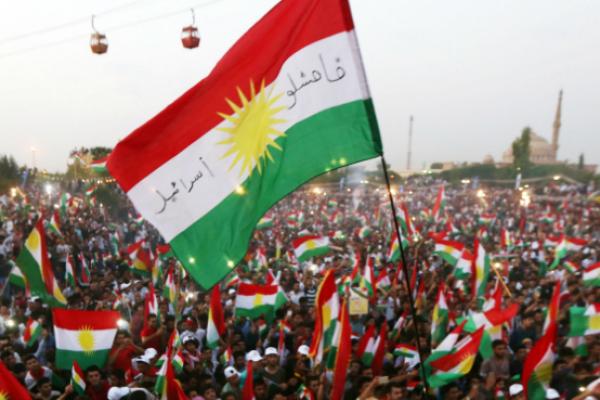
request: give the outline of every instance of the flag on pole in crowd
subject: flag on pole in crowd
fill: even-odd
[[[77,394],[81,396],[85,395],[86,385],[85,377],[81,368],[76,360],[74,360],[71,370],[71,378],[70,382],[72,387]]]
[[[377,275],[376,283],[375,287],[380,290],[384,290],[387,291],[391,289],[392,285],[392,281],[389,276],[387,269],[383,268],[385,269],[380,270],[378,277]]]
[[[23,343],[28,347],[32,347],[37,341],[42,331],[42,326],[38,320],[33,318],[29,317],[26,323],[25,328],[23,334]]]
[[[241,400],[255,400],[254,391],[254,380],[253,365],[253,361],[248,361],[246,368],[246,378],[243,387],[242,386]]]
[[[273,222],[274,222],[272,217],[265,216],[261,218],[258,223],[256,229],[260,230],[270,228],[273,226]]]
[[[460,258],[459,258],[453,271],[453,275],[454,275],[456,279],[462,280],[466,280],[471,276],[472,272],[472,266],[474,258],[472,253],[468,249],[464,248],[462,252]]]
[[[579,251],[584,248],[587,244],[587,240],[579,238],[567,237],[566,236],[565,242],[565,246],[567,250],[567,251],[571,251],[575,252]]]
[[[500,244],[502,248],[502,249],[507,250],[508,248],[513,246],[513,243],[510,232],[505,228],[503,226],[500,231]]]
[[[436,344],[441,342],[445,336],[448,327],[449,319],[449,313],[445,295],[444,293],[445,287],[444,282],[442,282],[439,287],[436,302],[433,310],[431,328],[431,341]]]
[[[557,325],[555,322],[550,324],[544,335],[536,342],[526,357],[523,366],[522,377],[522,384],[524,388],[524,392],[528,400],[542,400],[546,399],[546,390],[549,386],[552,376],[553,364],[556,357],[555,349],[557,330]]]
[[[580,267],[578,264],[571,260],[565,260],[562,264],[562,265],[566,271],[567,270],[569,273],[574,274],[578,273],[580,269]]]
[[[367,257],[367,262],[364,269],[362,278],[360,282],[360,286],[367,294],[369,298],[373,298],[375,295],[377,290],[375,277],[374,272],[374,261],[373,257]]]
[[[384,358],[387,350],[387,331],[388,327],[387,323],[383,323],[380,328],[378,336],[375,342],[375,349],[372,361],[370,366],[373,371],[373,374],[377,376],[381,375],[383,367]]]
[[[226,329],[220,294],[220,290],[218,286],[214,286],[211,292],[208,317],[207,330],[207,334],[206,338],[208,347],[214,349],[218,347],[220,340],[224,340],[225,331]]]
[[[336,346],[335,359],[333,369],[333,376],[331,400],[342,400],[345,391],[346,377],[352,351],[351,336],[352,332],[349,317],[348,306],[345,299],[341,304],[340,325],[338,339],[336,342]]]
[[[491,269],[490,260],[488,255],[477,238],[474,243],[474,252],[472,266],[472,294],[473,298],[480,298],[484,296]]]
[[[28,391],[19,381],[13,372],[6,367],[3,361],[0,361],[0,399],[13,400],[31,400],[31,396]]]
[[[446,201],[445,196],[445,192],[444,185],[441,185],[437,194],[433,209],[432,210],[432,216],[435,222],[437,222],[440,220],[444,210]]]
[[[413,236],[413,231],[412,222],[405,202],[402,202],[400,209],[401,212],[399,213],[398,218],[404,236],[409,237]]]
[[[546,332],[551,323],[556,323],[558,317],[560,305],[561,280],[557,280],[555,284],[551,299],[548,308],[543,328],[543,332]]]
[[[106,167],[106,163],[108,158],[108,156],[107,156],[95,160],[90,163],[89,166],[91,170],[97,173],[102,173],[107,171]]]
[[[462,254],[464,249],[464,245],[460,242],[456,241],[441,239],[435,239],[435,246],[433,253],[438,255],[445,261],[449,264],[454,267],[456,265]]]
[[[75,288],[76,284],[75,265],[71,254],[68,254],[66,258],[65,265],[65,281],[67,285],[73,288]]]
[[[585,286],[600,287],[600,262],[591,265],[586,268],[583,273],[583,282]]]
[[[175,304],[177,299],[177,289],[175,281],[174,272],[174,267],[170,267],[166,279],[163,286],[163,295],[162,293],[163,298],[167,300],[171,304]]]
[[[47,226],[48,229],[53,232],[57,235],[62,237],[63,235],[61,231],[61,225],[60,218],[59,214],[57,210],[54,210],[48,223]]]
[[[117,330],[117,324],[120,314],[116,311],[92,311],[59,309],[55,308],[52,312],[54,327],[54,334],[56,342],[56,368],[67,370],[71,368],[74,361],[78,362],[81,368],[85,369],[92,365],[103,368],[114,340]]]
[[[302,385],[301,383],[296,392],[297,399],[300,400],[316,400],[316,397],[312,391],[303,384]]]
[[[81,253],[79,254],[79,258],[81,269],[80,267],[79,281],[80,285],[85,286],[89,286],[91,282],[91,274],[89,266],[87,260],[83,254]]]
[[[438,388],[463,377],[470,372],[475,360],[483,335],[483,326],[473,333],[467,336],[459,342],[452,348],[451,352],[434,360],[429,363],[433,371],[427,378],[430,387],[434,388]]]
[[[585,307],[573,306],[569,308],[570,318],[570,328],[569,337],[594,335],[600,333],[600,303],[595,303]]]
[[[394,338],[398,338],[406,321],[407,316],[406,312],[401,315],[400,316],[395,323],[392,329],[391,338],[396,339]]]
[[[257,319],[262,316],[269,320],[273,320],[275,311],[287,302],[287,298],[278,285],[256,285],[243,282],[239,284],[235,301],[235,315],[238,317],[247,317],[253,319]]]
[[[140,240],[130,245],[126,248],[126,252],[129,258],[129,264],[131,271],[135,273],[144,277],[147,277],[151,275],[151,269],[153,264],[150,253],[145,247],[145,240]]]
[[[329,238],[325,236],[306,235],[308,236],[303,236],[296,239],[292,242],[296,258],[301,262],[306,261],[313,257],[325,255],[329,252]]]
[[[225,55],[209,75],[158,115],[117,144],[107,162],[108,169],[140,212],[161,232],[195,280],[206,290],[222,279],[245,255],[255,224],[271,206],[306,181],[331,169],[333,159],[339,167],[379,156],[382,152],[378,128],[357,45],[348,1],[326,0],[302,2],[286,0],[279,3],[247,32]],[[297,73],[302,69],[313,70],[318,78],[308,83]],[[170,178],[186,173],[192,164],[196,166],[193,177],[174,181]],[[332,56],[327,49],[336,49]]]
[[[40,218],[27,238],[16,260],[16,262],[25,278],[32,295],[38,296],[46,303],[54,307],[61,307],[65,306],[67,302],[55,278],[50,261],[48,257],[48,252],[45,233],[42,219]]]
[[[170,337],[165,355],[166,355],[165,359],[156,375],[156,382],[153,390],[158,394],[160,400],[183,400],[187,398],[179,382],[175,377],[174,358],[178,357],[180,341],[178,331],[174,329]]]
[[[561,240],[556,246],[554,250],[554,259],[552,263],[548,268],[553,269],[557,267],[566,256],[568,251],[567,249],[567,245],[565,237],[563,235]]]
[[[357,351],[356,356],[361,359],[362,363],[366,366],[370,366],[374,356],[376,348],[376,329],[375,325],[370,325],[365,332],[361,337],[358,343]]]
[[[335,281],[335,275],[333,270],[328,270],[317,291],[315,299],[315,324],[310,347],[309,354],[316,364],[319,364],[323,358],[324,351],[330,348],[332,344],[334,333],[338,324],[340,311],[339,308],[339,298]]]
[[[492,341],[496,339],[502,339],[502,333],[503,325],[512,321],[517,314],[519,309],[519,305],[515,303],[504,309],[497,308],[482,312],[473,312],[466,317],[457,319],[459,322],[466,321],[464,330],[468,332],[473,332],[478,329],[483,327],[485,329],[481,343],[480,351],[483,358],[488,360],[493,354]]]
[[[392,234],[392,238],[388,249],[386,258],[388,262],[397,262],[400,258],[401,255],[400,250],[400,243],[397,235],[395,231]],[[402,243],[403,249],[407,247],[408,243],[404,237],[402,239]]]
[[[26,284],[26,279],[21,270],[12,260],[8,260],[9,265],[12,265],[9,275],[8,280],[12,285],[25,289],[27,285]]]
[[[151,282],[149,285],[149,289],[146,295],[144,302],[144,322],[143,327],[146,328],[148,327],[148,319],[150,315],[155,315],[158,321],[160,319],[160,312],[158,300],[155,291],[154,285]]]
[[[430,363],[435,360],[443,356],[452,352],[456,343],[457,343],[459,337],[463,334],[464,327],[468,321],[464,320],[458,324],[442,341],[431,353],[429,357],[425,361],[424,365],[425,365],[426,374],[429,375],[431,371]]]

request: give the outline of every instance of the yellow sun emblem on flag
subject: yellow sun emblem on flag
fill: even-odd
[[[254,302],[253,305],[255,306],[259,306],[263,304],[263,295],[259,293],[258,292],[255,296]]]
[[[1,393],[0,391],[0,400],[9,400],[8,394],[6,392],[2,391]]]
[[[83,351],[88,354],[94,352],[95,339],[92,330],[90,326],[84,326],[79,330],[77,338],[80,345]]]
[[[232,170],[237,164],[241,162],[240,177],[246,170],[250,175],[255,165],[260,175],[265,162],[274,161],[270,147],[281,151],[281,146],[275,140],[286,135],[282,132],[273,127],[286,121],[275,117],[286,106],[276,106],[276,102],[281,98],[282,94],[273,95],[273,88],[266,90],[264,79],[261,83],[260,90],[256,92],[254,82],[250,79],[250,98],[246,97],[241,89],[237,87],[240,105],[227,98],[225,99],[234,114],[229,115],[221,112],[217,114],[232,125],[217,129],[228,134],[227,138],[217,143],[230,146],[226,153],[221,157],[224,158],[235,155],[228,170]]]

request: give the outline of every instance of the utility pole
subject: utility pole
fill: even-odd
[[[411,171],[411,165],[412,147],[412,143],[413,123],[413,117],[411,114],[409,121],[409,130],[408,141],[407,162],[407,168],[406,166],[407,171]]]

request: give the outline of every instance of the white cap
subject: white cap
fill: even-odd
[[[554,389],[552,388],[550,388],[546,390],[546,399],[558,399],[560,398],[560,394]]]
[[[142,362],[150,365],[151,364],[151,360],[157,355],[157,351],[153,348],[149,348],[145,350],[144,354],[138,357],[132,359],[132,363],[135,369],[136,368],[137,370],[137,363]]]
[[[302,344],[304,345],[299,346],[297,353],[303,355],[308,356],[310,351],[310,350],[309,346]]]
[[[227,379],[228,379],[236,375],[239,375],[238,371],[232,366],[228,366],[224,371],[224,374]]]
[[[523,392],[523,386],[520,384],[512,384],[509,388],[509,392],[510,396],[515,396]]]
[[[257,362],[262,360],[262,358],[260,354],[257,350],[252,350],[246,354],[246,361],[248,361]]]
[[[124,396],[128,395],[131,391],[129,387],[111,387],[108,392],[107,395],[108,400],[118,400],[122,398]]]
[[[272,347],[267,347],[265,351],[265,356],[274,355],[278,356],[279,354],[276,348]]]

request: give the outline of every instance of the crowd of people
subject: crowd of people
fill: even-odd
[[[593,383],[600,375],[600,330],[573,337],[570,308],[600,304],[600,288],[583,282],[583,271],[599,262],[600,205],[589,199],[583,188],[552,183],[536,189],[475,188],[422,178],[393,188],[396,205],[411,225],[399,224],[406,242],[401,258],[390,259],[389,247],[396,231],[385,187],[371,184],[348,187],[307,185],[279,202],[266,215],[272,223],[255,231],[247,255],[219,285],[226,329],[217,346],[208,346],[206,335],[211,294],[194,283],[152,226],[140,219],[124,194],[109,182],[101,185],[120,199],[116,204],[100,204],[90,188],[55,187],[51,194],[39,183],[0,196],[0,360],[35,399],[156,399],[162,395],[156,391],[157,375],[174,329],[181,339],[182,366],[175,374],[187,399],[251,400],[244,389],[251,378],[254,399],[330,399],[334,367],[317,361],[311,347],[315,333],[316,301],[323,278],[332,270],[339,285],[339,296],[367,306],[350,309],[352,356],[347,369],[343,399],[485,399],[525,399],[522,375],[527,356],[545,334],[545,323],[556,282],[560,281],[561,292],[556,347],[546,375],[545,398],[600,398],[600,390]],[[70,309],[120,311],[119,328],[105,363],[84,369],[85,393],[78,393],[70,382],[72,372],[55,367],[56,346],[50,305],[10,281],[23,243],[40,217],[49,223],[53,215],[60,214],[60,233],[47,229],[48,250],[54,274]],[[433,315],[442,282],[449,314],[444,337],[464,320],[490,310],[505,310],[516,303],[517,316],[499,326],[491,341],[491,354],[481,351],[467,373],[436,388],[430,388],[428,359],[442,341],[432,336]],[[470,276],[462,277],[451,262],[436,250],[436,241],[449,240],[460,243],[472,253],[475,238],[484,247],[492,268],[480,298],[472,293]],[[287,300],[271,318],[252,318],[236,316],[236,295],[239,282],[279,285]],[[329,238],[329,253],[299,262],[291,244],[306,233]],[[374,327],[378,333],[385,324],[387,329],[382,365],[375,366],[364,354],[364,339]],[[149,257],[147,274],[141,273],[127,248],[141,241]],[[28,319],[40,322],[42,332],[33,344],[24,342],[23,335]],[[177,289],[175,300],[161,294],[168,271],[172,271]],[[160,302],[156,313],[148,313],[145,303],[152,282]],[[559,254],[557,237],[577,238],[582,245]],[[365,291],[364,270],[371,262],[377,287],[373,293]],[[74,265],[76,284],[69,283],[65,273],[71,259]],[[417,350],[418,356],[396,351],[400,344]],[[443,199],[433,209],[443,187]],[[92,273],[84,279],[84,268]]]

